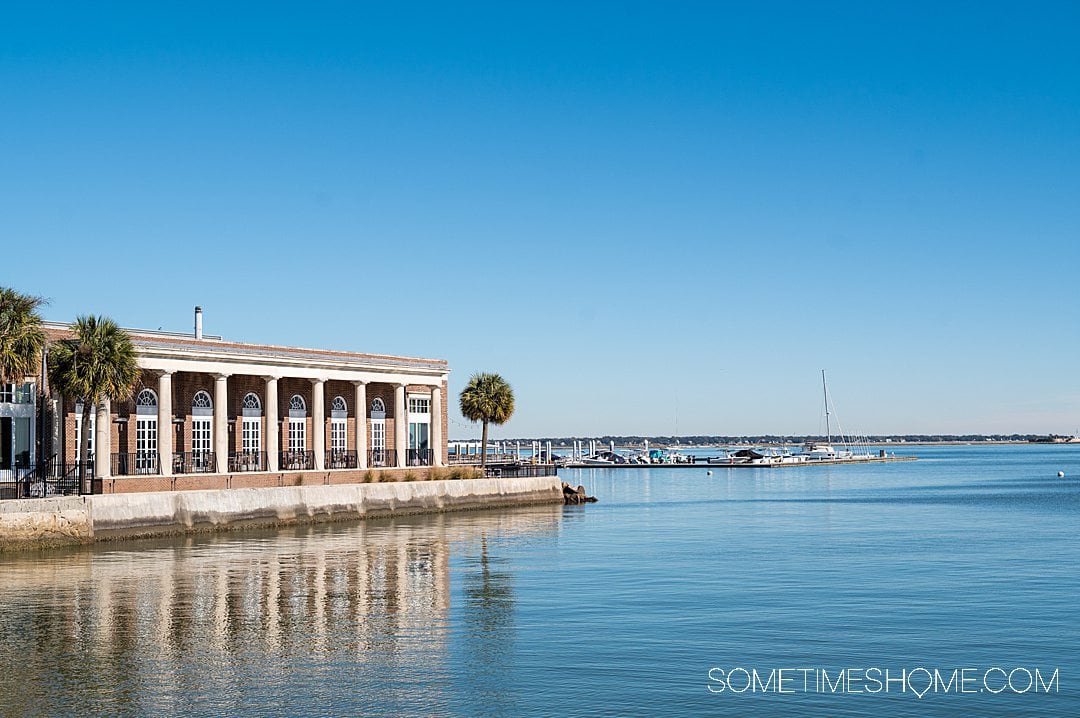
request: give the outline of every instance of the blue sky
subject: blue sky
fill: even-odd
[[[56,3],[0,4],[0,283],[49,297],[48,319],[66,320],[81,312],[106,313],[127,326],[189,330],[193,304],[205,307],[207,331],[238,340],[442,357],[451,361],[454,395],[474,370],[500,371],[517,390],[518,412],[495,436],[674,432],[682,434],[807,433],[821,428],[819,371],[826,367],[842,426],[858,432],[1074,432],[1080,424],[1076,285],[1080,256],[1080,10],[1076,4],[904,3],[885,9],[874,3],[433,3]],[[451,437],[478,434],[452,411]]]

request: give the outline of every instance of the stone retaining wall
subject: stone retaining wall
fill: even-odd
[[[26,500],[0,501],[0,549],[29,548],[77,544],[114,538],[161,535],[228,529],[249,526],[282,525],[541,503],[563,503],[563,492],[557,475],[548,477],[396,482],[365,484],[269,487],[240,489],[142,492]]]

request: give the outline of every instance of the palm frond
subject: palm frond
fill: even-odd
[[[500,375],[491,373],[478,373],[473,375],[459,397],[460,410],[464,417],[472,421],[489,422],[498,425],[506,423],[511,417],[514,411],[514,395],[511,387]]]
[[[28,375],[36,375],[47,340],[38,310],[48,302],[40,297],[22,294],[10,288],[0,286],[0,383],[19,383]]]

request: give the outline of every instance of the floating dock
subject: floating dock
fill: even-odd
[[[918,460],[916,456],[856,456],[842,459],[816,459],[798,462],[778,462],[744,463],[710,462],[708,457],[695,457],[693,462],[675,463],[658,463],[588,464],[571,462],[562,465],[558,468],[577,469],[607,469],[618,468],[623,469],[680,468],[684,469],[695,468],[764,469],[808,467],[827,465],[839,465],[905,462]]]

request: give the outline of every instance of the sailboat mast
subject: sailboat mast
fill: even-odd
[[[827,394],[827,387],[826,382],[825,371],[823,368],[822,373],[823,391],[826,421],[827,435],[827,443],[831,445],[831,434],[829,410]]]

